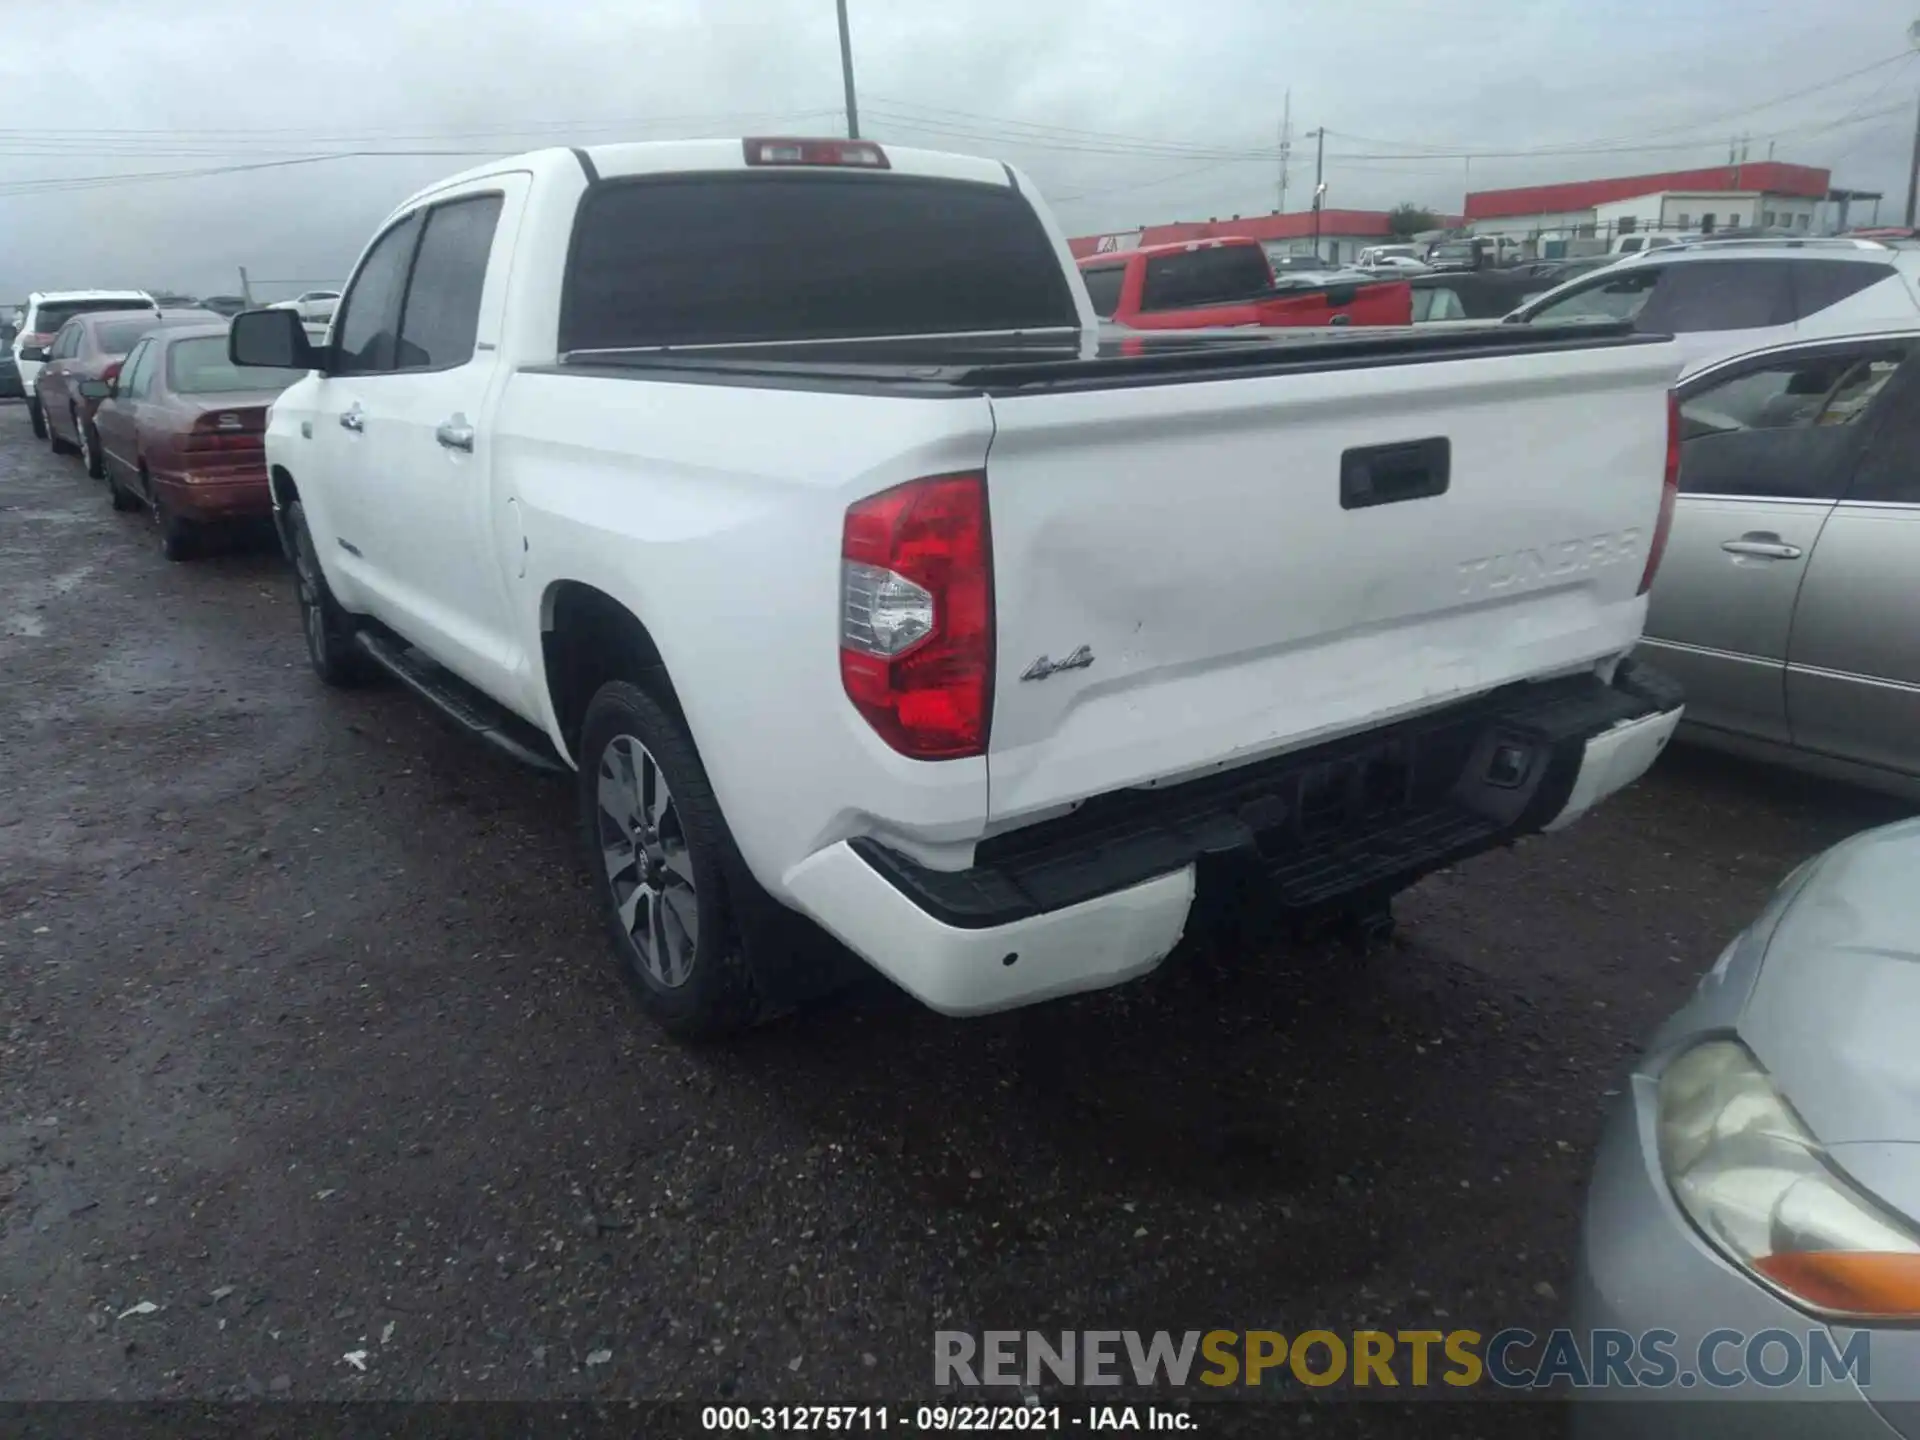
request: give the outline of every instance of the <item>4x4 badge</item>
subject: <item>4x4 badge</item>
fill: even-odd
[[[1094,662],[1094,656],[1089,645],[1082,644],[1065,658],[1056,662],[1043,655],[1035,660],[1020,677],[1022,681],[1043,680],[1056,673],[1064,671],[1089,668]]]

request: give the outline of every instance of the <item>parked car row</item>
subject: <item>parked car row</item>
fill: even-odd
[[[36,296],[30,307],[32,322],[44,326],[67,314],[47,343],[32,346],[34,375],[29,399],[36,431],[56,454],[77,454],[89,477],[106,482],[114,510],[148,510],[163,554],[175,561],[194,555],[201,530],[226,522],[264,519],[272,513],[262,443],[268,405],[300,372],[237,369],[228,359],[228,319],[208,310],[158,310],[135,291],[116,296],[94,293],[82,299]]]

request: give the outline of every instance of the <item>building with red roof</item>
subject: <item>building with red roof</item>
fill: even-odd
[[[1699,169],[1468,193],[1464,203],[1466,221],[1476,233],[1557,239],[1608,239],[1638,231],[1659,230],[1707,233],[1735,227],[1761,227],[1810,232],[1817,228],[1821,205],[1830,197],[1830,171],[1816,167],[1764,161],[1728,164]]]

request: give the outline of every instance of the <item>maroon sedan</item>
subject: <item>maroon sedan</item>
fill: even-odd
[[[136,340],[157,327],[206,324],[220,320],[210,312],[180,311],[165,313],[126,310],[82,313],[65,322],[48,351],[48,360],[35,380],[36,397],[45,420],[49,442],[56,454],[80,453],[91,477],[103,477],[95,413]]]
[[[267,409],[278,394],[306,372],[234,367],[228,360],[227,323],[152,330],[134,345],[96,416],[100,453],[115,509],[129,510],[145,504],[154,519],[162,552],[172,561],[190,558],[199,529],[218,522],[271,516],[271,503],[263,447]]]

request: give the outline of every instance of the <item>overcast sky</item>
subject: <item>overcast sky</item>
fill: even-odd
[[[1274,208],[1282,98],[1290,87],[1296,147],[1288,209],[1310,202],[1314,127],[1326,126],[1328,205],[1372,209],[1408,199],[1455,211],[1465,190],[1723,163],[1732,134],[1750,134],[1749,153],[1831,167],[1836,185],[1885,190],[1882,218],[1901,214],[1920,73],[1905,36],[1920,0],[1536,0],[1177,0],[850,0],[864,132],[880,139],[1010,158],[1037,178],[1073,234]],[[45,8],[47,42],[14,13],[0,65],[0,300],[51,287],[141,285],[232,292],[245,264],[268,298],[342,278],[380,216],[415,187],[486,157],[545,144],[759,132],[835,133],[844,120],[832,0],[90,0]],[[189,171],[369,149],[473,152],[340,159],[279,169],[73,186],[74,178]]]

